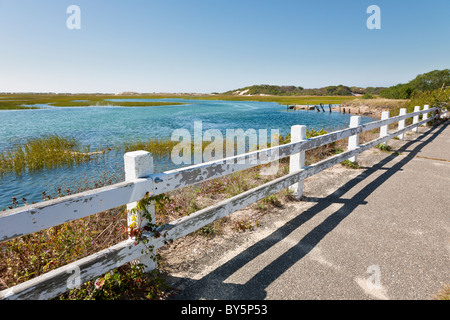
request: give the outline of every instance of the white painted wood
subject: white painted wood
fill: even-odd
[[[384,125],[380,127],[380,137],[384,137],[388,135],[388,125]],[[383,111],[381,115],[381,120],[385,120],[389,119],[390,113],[389,111]],[[384,141],[382,144],[386,144]]]
[[[124,153],[124,159],[125,177],[126,181],[133,181],[137,179],[149,177],[154,171],[153,159],[152,154],[146,151],[136,151],[132,152]],[[135,208],[138,202],[135,202],[127,204],[127,210],[128,212],[127,217],[128,227],[141,228],[148,225],[149,221],[143,217],[141,212],[134,210],[134,215],[131,210]],[[155,253],[152,254],[144,255],[135,261],[137,263],[141,263],[145,265],[145,270],[150,271],[156,269],[155,258]],[[155,223],[155,204],[153,200],[146,208],[149,212],[151,217],[150,223]]]
[[[124,182],[101,188],[63,197],[0,212],[0,241],[4,241],[49,228],[67,222],[86,217],[93,214],[124,205],[143,198],[147,192],[151,192],[153,188],[153,184],[151,179],[141,179],[131,182]]]
[[[153,159],[151,153],[144,151],[136,151],[130,152],[124,154],[125,181],[135,181],[136,179],[149,177],[154,172],[153,165]],[[127,219],[128,221],[128,227],[132,224],[135,218],[139,227],[145,225],[148,221],[143,221],[141,216],[135,217],[128,215]],[[136,206],[137,202],[134,202],[127,204],[127,210],[129,211]]]
[[[289,167],[290,173],[296,172],[304,168],[305,164],[305,151],[301,151],[301,152],[294,154],[290,156],[290,165]],[[298,142],[306,140],[306,126],[302,125],[295,125],[291,127],[291,142]],[[304,184],[302,179],[294,184],[289,187],[289,188],[293,193],[296,199],[301,199],[303,192],[303,186]]]
[[[379,120],[360,125],[361,129],[360,133],[361,132],[372,130],[380,127],[383,126],[398,122],[401,120],[410,118],[414,116],[418,116],[424,113],[434,111],[440,109],[438,108],[434,108],[427,111],[422,110],[416,111],[413,112],[405,115],[401,115],[384,120]]]
[[[424,113],[422,119],[422,120],[426,120],[428,117],[428,113]],[[429,110],[429,105],[424,105],[423,111],[424,110]],[[427,122],[423,124],[421,125],[423,126],[427,126],[428,122]]]
[[[400,120],[398,126],[398,130],[401,130],[405,128],[405,120],[403,119],[404,120]],[[407,111],[407,109],[405,108],[401,108],[399,112],[400,117],[401,116],[406,115]],[[404,139],[404,134],[401,134],[397,137],[402,140]]]
[[[413,118],[413,124],[415,124],[419,122],[419,115],[415,115]],[[420,110],[420,106],[415,106],[414,111],[415,112],[421,111]],[[418,132],[418,128],[417,126],[411,131],[415,132]]]
[[[348,150],[353,150],[359,147],[359,134],[355,134],[357,135],[350,136],[348,140]],[[359,116],[352,116],[350,119],[350,123],[349,127],[351,128],[355,128],[359,127],[361,119],[361,117]],[[355,163],[357,162],[357,158],[358,157],[354,156],[349,159],[349,160]]]
[[[384,125],[380,127],[380,137],[383,137],[388,135],[388,125]],[[381,119],[384,120],[389,119],[390,113],[389,111],[383,111],[381,115]]]
[[[0,291],[0,300],[39,300],[50,299],[71,289],[70,283],[71,277],[77,276],[74,271],[79,271],[80,283],[84,283],[113,269],[132,261],[142,255],[141,251],[146,248],[141,244],[135,245],[134,240],[130,239],[106,249],[57,269],[48,272],[31,280],[25,282],[10,288]]]
[[[440,116],[441,119],[445,119],[449,117],[449,111],[447,110],[445,110]]]

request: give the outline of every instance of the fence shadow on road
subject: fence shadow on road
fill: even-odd
[[[404,144],[398,151],[409,153],[400,160],[389,167],[387,165],[400,155],[393,153],[371,167],[366,168],[362,173],[345,184],[327,197],[318,199],[317,203],[310,208],[304,211],[268,236],[254,244],[237,255],[199,280],[183,278],[180,282],[184,288],[175,293],[174,299],[188,299],[192,300],[201,299],[211,300],[215,299],[224,300],[254,299],[258,300],[266,298],[266,288],[292,266],[304,257],[329,233],[335,228],[360,205],[364,205],[368,196],[410,161],[428,144],[432,142],[450,123],[448,121],[442,124],[435,125],[415,139]],[[343,203],[342,207],[334,212],[307,234],[295,245],[267,265],[244,284],[232,284],[223,282],[228,278],[241,269],[248,263],[274,246],[316,215],[334,203]],[[364,187],[350,199],[341,199],[340,197],[371,175],[383,168],[383,173]]]

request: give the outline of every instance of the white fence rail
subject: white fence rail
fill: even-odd
[[[0,241],[5,241],[45,229],[126,204],[129,210],[147,194],[152,196],[192,185],[286,157],[291,157],[290,173],[267,183],[160,227],[158,231],[165,234],[164,238],[155,238],[150,234],[146,234],[155,250],[166,244],[165,240],[175,240],[272,194],[287,188],[292,188],[300,199],[304,179],[348,159],[355,162],[357,154],[398,136],[402,138],[405,132],[410,131],[438,117],[435,113],[439,108],[426,108],[417,110],[406,115],[406,109],[402,109],[399,116],[389,118],[389,113],[384,113],[381,120],[359,125],[360,116],[352,116],[349,128],[305,140],[305,126],[293,126],[292,131],[292,143],[273,147],[227,158],[160,173],[154,173],[151,153],[140,151],[128,153],[124,155],[126,177],[127,181],[109,186],[6,211],[0,214]],[[142,255],[143,244],[134,245],[134,239],[129,239],[118,244],[72,263],[0,292],[0,299],[48,299],[65,292],[74,286],[68,282],[73,280],[75,275],[83,283],[131,261],[138,259],[146,265],[148,271],[156,267],[150,258]],[[348,150],[319,162],[305,167],[303,155],[305,151],[340,140],[350,137]],[[358,145],[358,134],[380,127],[380,137],[363,145]],[[389,134],[387,129],[388,125],[399,122],[398,131]],[[413,116],[413,124],[405,128],[405,120]],[[150,206],[149,211],[155,210]],[[421,114],[423,118],[419,121]]]

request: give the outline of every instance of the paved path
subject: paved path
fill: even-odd
[[[341,169],[325,172],[315,180],[305,182],[306,201],[298,202],[289,207],[281,220],[256,232],[244,243],[191,278],[177,279],[180,290],[174,298],[184,299],[432,299],[445,284],[450,284],[449,260],[450,244],[450,196],[450,120],[443,124],[430,128],[420,128],[419,133],[406,135],[405,141],[391,140],[388,144],[398,148],[399,154],[366,151],[358,158],[364,167],[358,170]]]

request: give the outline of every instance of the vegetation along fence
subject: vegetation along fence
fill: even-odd
[[[194,165],[161,173],[154,173],[152,154],[142,151],[129,152],[124,155],[126,181],[109,186],[13,209],[0,213],[0,241],[5,241],[55,226],[113,208],[127,204],[129,226],[140,225],[138,242],[134,237],[91,255],[0,292],[0,299],[49,299],[122,265],[136,260],[146,265],[147,272],[155,268],[154,255],[148,248],[155,250],[165,245],[168,241],[175,240],[272,194],[288,188],[294,191],[297,198],[301,198],[304,179],[348,159],[355,162],[357,154],[383,143],[395,137],[402,139],[405,132],[412,130],[417,131],[417,127],[439,116],[439,108],[430,108],[426,105],[421,111],[419,106],[412,113],[406,114],[406,109],[402,109],[399,116],[389,118],[389,111],[383,112],[381,120],[360,125],[360,116],[352,116],[349,128],[308,139],[306,139],[306,126],[292,126],[291,131],[291,143],[272,147],[214,161]],[[162,226],[151,228],[151,221],[154,217],[154,197],[163,193],[196,184],[211,179],[220,177],[261,164],[261,161],[249,161],[257,159],[265,159],[265,163],[269,163],[290,156],[290,172],[286,175]],[[348,150],[307,167],[304,162],[304,151],[340,140],[349,137]],[[359,133],[380,128],[380,137],[365,144],[358,145]],[[388,134],[388,125],[398,123],[398,130]],[[412,117],[412,124],[405,127],[405,120]],[[143,198],[148,200],[143,208]]]

